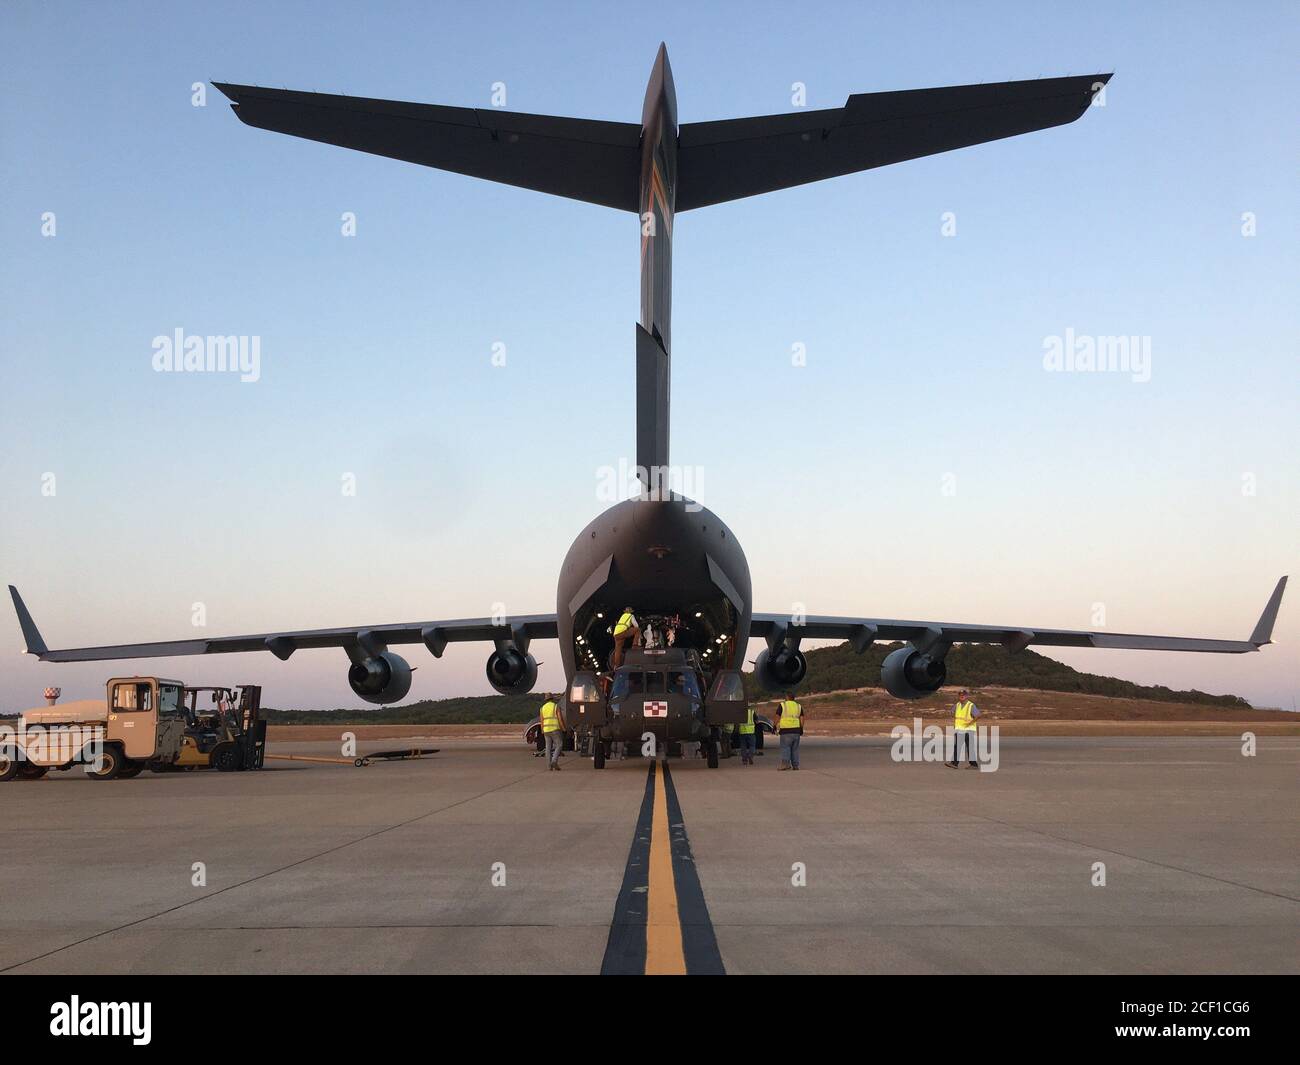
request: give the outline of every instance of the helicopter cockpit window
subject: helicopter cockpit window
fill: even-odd
[[[674,671],[668,673],[668,694],[681,694],[696,699],[700,698],[699,688],[694,673]]]
[[[569,702],[577,704],[599,703],[601,698],[599,687],[594,674],[588,673],[583,673],[575,676],[570,687]]]
[[[644,690],[644,676],[641,672],[619,672],[615,676],[610,695],[611,700],[617,700],[632,694],[641,694]]]
[[[719,673],[714,683],[709,697],[711,701],[720,702],[745,702],[745,696],[743,683],[740,673],[736,671],[724,671]]]

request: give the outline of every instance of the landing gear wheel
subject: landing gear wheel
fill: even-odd
[[[599,770],[603,770],[605,766],[606,756],[606,745],[604,740],[600,739],[593,739],[593,768]]]
[[[117,777],[123,768],[125,760],[124,756],[120,749],[112,746],[105,746],[97,759],[99,768],[95,769],[96,759],[86,762],[86,776],[92,780],[111,780]]]
[[[706,744],[707,768],[716,770],[719,766],[719,744],[718,731],[715,727],[711,732]]]
[[[35,780],[40,779],[46,775],[48,767],[35,765],[30,763],[24,763],[17,773],[20,780]]]

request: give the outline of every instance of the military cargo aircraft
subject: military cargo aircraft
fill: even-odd
[[[945,684],[945,656],[955,642],[995,643],[1016,651],[1030,646],[1119,648],[1218,653],[1254,652],[1270,641],[1286,578],[1281,578],[1248,639],[1228,640],[861,617],[791,616],[754,612],[747,559],[735,535],[717,516],[668,488],[671,330],[671,257],[675,217],[680,212],[1074,122],[1084,114],[1110,78],[1104,74],[852,95],[841,108],[680,125],[667,49],[659,47],[638,124],[443,106],[215,83],[246,125],[632,212],[640,217],[641,307],[635,332],[636,464],[642,491],[595,517],[581,530],[560,567],[555,612],[512,617],[420,621],[58,650],[48,649],[16,589],[10,588],[29,652],[44,661],[67,662],[262,651],[286,660],[299,649],[342,648],[349,658],[348,682],[356,696],[374,703],[396,703],[410,692],[411,666],[390,648],[421,643],[437,658],[451,642],[477,641],[493,645],[486,662],[487,680],[498,693],[528,693],[537,681],[534,641],[558,639],[566,682],[565,706],[570,726],[598,740],[598,766],[609,741],[651,734],[671,744],[696,739],[716,751],[719,726],[745,719],[746,706],[739,673],[750,637],[767,642],[754,663],[758,679],[770,690],[791,690],[806,676],[801,639],[847,639],[859,653],[876,641],[903,641],[884,661],[882,683],[898,699],[921,698]],[[612,620],[629,604],[646,619],[673,619],[671,649],[690,692],[608,691]],[[644,672],[644,657],[622,673]],[[669,683],[673,671],[666,669],[652,683]]]

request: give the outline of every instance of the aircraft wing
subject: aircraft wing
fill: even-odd
[[[811,639],[841,639],[850,641],[860,653],[874,641],[906,641],[924,652],[958,643],[999,644],[1014,651],[1030,646],[1084,647],[1214,653],[1239,653],[1256,651],[1269,642],[1288,578],[1280,578],[1249,638],[1240,640],[1130,634],[1040,628],[861,618],[810,616],[793,619],[790,615],[754,614],[749,635],[767,639],[772,646],[790,638]]]
[[[640,125],[394,101],[220,83],[212,84],[231,100],[236,117],[248,125],[440,169],[634,212],[639,211]]]
[[[843,108],[796,112],[752,118],[683,124],[679,127],[676,211],[680,212],[1064,124],[1080,118],[1111,74],[1093,75],[851,95]]]
[[[320,629],[224,637],[204,637],[186,640],[49,650],[15,586],[9,587],[28,653],[43,661],[73,662],[268,651],[285,661],[298,649],[339,647],[351,652],[375,653],[395,644],[423,644],[437,657],[441,656],[447,643],[512,641],[519,650],[526,652],[530,640],[557,638],[557,619],[555,615],[530,615],[505,619],[482,618]]]

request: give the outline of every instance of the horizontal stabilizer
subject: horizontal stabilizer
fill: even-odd
[[[236,116],[250,126],[529,189],[634,212],[639,211],[640,125],[383,100],[218,83],[213,84],[230,99]]]
[[[853,95],[842,108],[682,125],[679,130],[677,212],[684,211],[1073,122],[1080,117],[1112,75],[1093,75]]]

